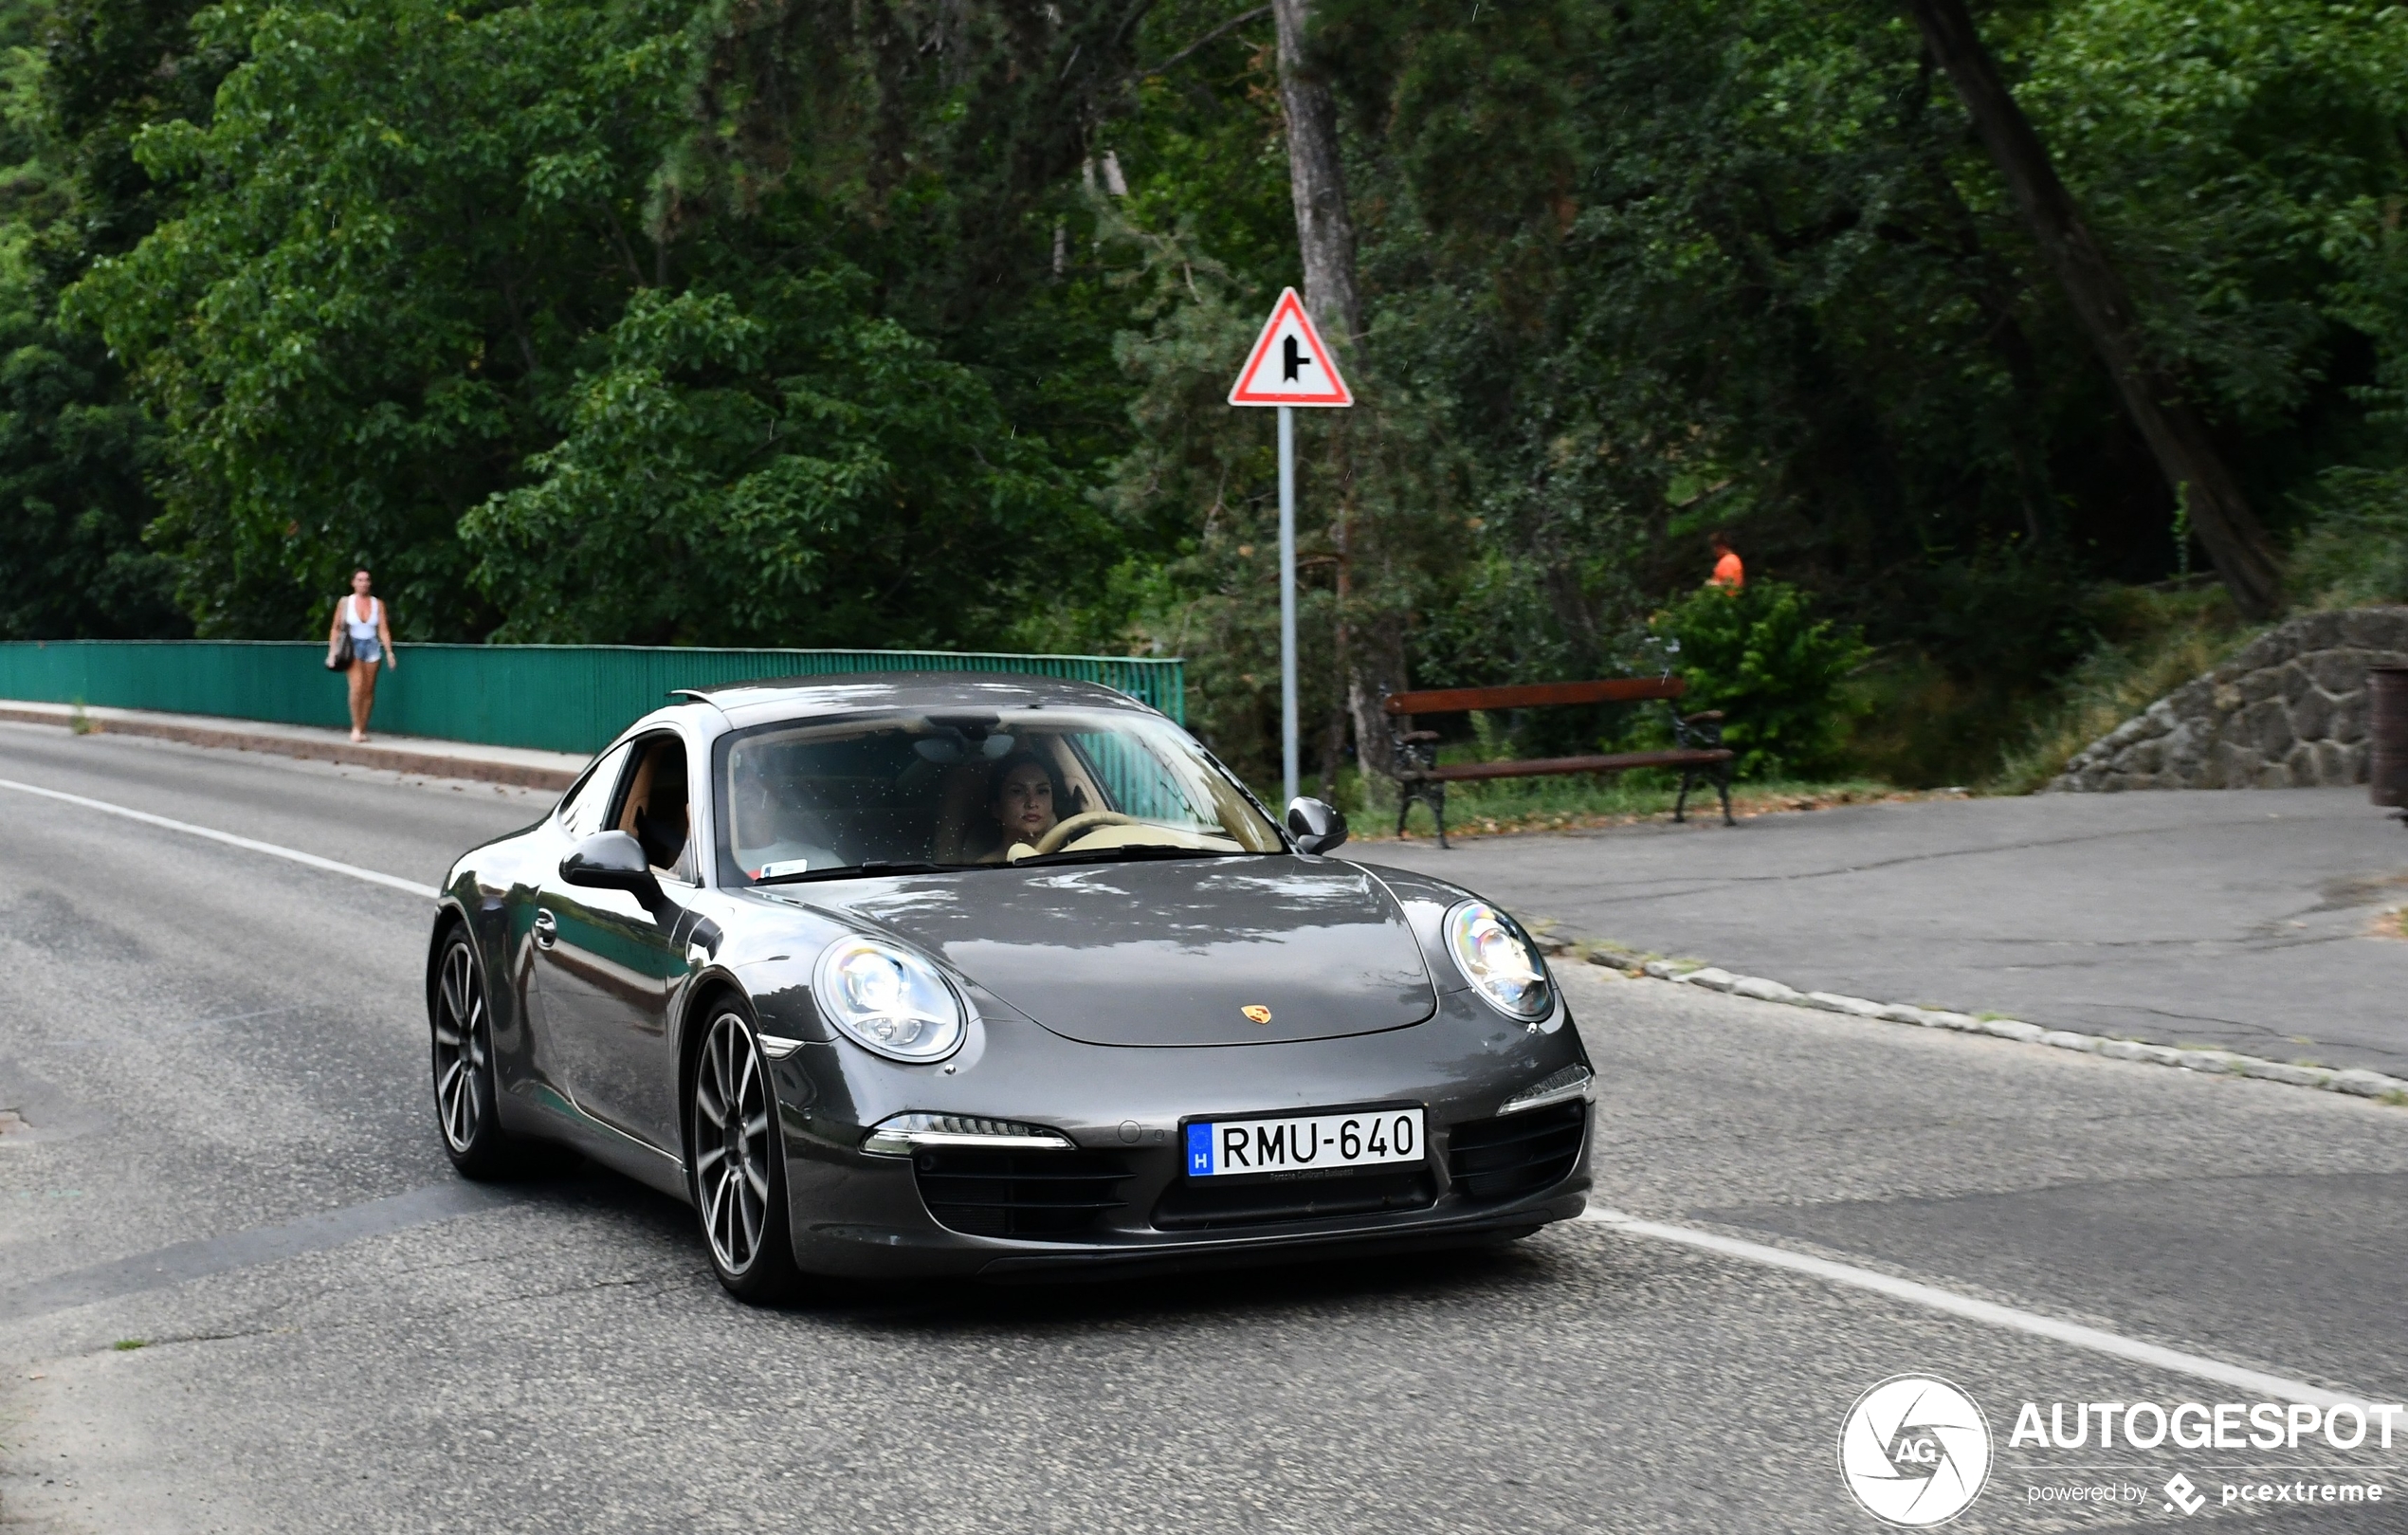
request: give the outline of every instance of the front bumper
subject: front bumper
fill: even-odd
[[[790,1206],[795,1255],[807,1271],[859,1276],[908,1274],[1000,1277],[1067,1269],[1143,1270],[1218,1263],[1287,1261],[1341,1251],[1446,1246],[1506,1239],[1580,1214],[1589,1188],[1587,1115],[1583,1105],[1577,1153],[1566,1175],[1516,1197],[1480,1199],[1467,1196],[1450,1179],[1443,1149],[1418,1170],[1436,1186],[1428,1202],[1403,1208],[1328,1215],[1275,1215],[1172,1229],[1153,1224],[1166,1197],[1183,1181],[1176,1155],[1138,1152],[1123,1159],[1130,1171],[1119,1181],[1120,1199],[1084,1231],[1040,1236],[983,1234],[948,1226],[932,1212],[921,1172],[909,1158],[868,1158],[844,1175],[797,1177],[790,1158]],[[1335,1192],[1349,1180],[1340,1176],[1322,1182]]]
[[[1164,1269],[1273,1262],[1506,1240],[1579,1213],[1585,1202],[1593,1114],[1585,1102],[1499,1118],[1496,1109],[1526,1085],[1583,1057],[1565,1014],[1534,1030],[1507,1025],[1467,999],[1423,1025],[1387,1033],[1266,1047],[1150,1051],[1080,1045],[994,1020],[976,1068],[952,1074],[864,1064],[841,1042],[811,1044],[773,1069],[781,1102],[791,1227],[796,1261],[807,1271],[836,1276],[951,1276],[998,1279],[1083,1270],[1103,1278]],[[1365,1174],[1250,1183],[1185,1178],[1179,1124],[1184,1119],[1301,1111],[1307,1106],[1381,1103],[1424,1105],[1431,1146],[1424,1162]],[[1008,1164],[862,1153],[863,1127],[904,1109],[988,1114],[1060,1128],[1077,1150],[1026,1153]],[[1070,1206],[1097,1206],[1071,1231],[952,1204],[966,1180],[1012,1177],[1062,1181],[1040,1194]],[[1499,1125],[1516,1140],[1545,1134],[1548,1159],[1516,1179],[1489,1175]]]

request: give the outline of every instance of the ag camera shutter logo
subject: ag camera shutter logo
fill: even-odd
[[[1839,1441],[1839,1470],[1852,1494],[1866,1510],[1888,1524],[1907,1527],[1933,1527],[1950,1521],[1973,1503],[1986,1483],[1992,1461],[1992,1440],[1985,1416],[1969,1396],[1950,1382],[1925,1375],[1902,1375],[1884,1380],[1862,1394],[1844,1419]]]

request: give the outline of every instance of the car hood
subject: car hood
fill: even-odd
[[[944,959],[1056,1034],[1099,1045],[1170,1047],[1288,1042],[1379,1032],[1417,1024],[1433,1014],[1436,999],[1419,947],[1396,903],[1377,880],[1352,865],[1316,859],[1268,856],[998,870],[891,886],[843,905]],[[1249,1007],[1268,1012],[1267,1023],[1249,1017]]]

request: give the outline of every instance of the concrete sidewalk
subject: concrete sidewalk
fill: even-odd
[[[1532,923],[1553,921],[1563,934],[1701,959],[1804,989],[2008,1015],[2045,1025],[2171,1045],[2209,1045],[2281,1061],[2306,1060],[2408,1076],[2408,941],[2376,935],[2379,921],[2408,899],[2408,831],[2367,802],[2364,789],[2141,793],[1888,803],[1754,818],[1739,826],[1651,824],[1596,831],[1466,838],[1450,852],[1424,841],[1363,844],[1349,855],[1432,871],[1485,892]]]
[[[566,789],[591,758],[580,755],[397,736],[374,737],[367,743],[353,743],[345,730],[206,716],[104,707],[84,707],[81,712],[86,723],[98,733],[152,737],[199,745],[330,761],[431,777],[464,778],[554,790]],[[69,704],[0,700],[0,720],[71,727],[77,709]]]

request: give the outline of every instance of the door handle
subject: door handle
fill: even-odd
[[[556,942],[556,921],[553,913],[547,909],[538,908],[533,921],[533,933],[537,946],[548,950]]]

